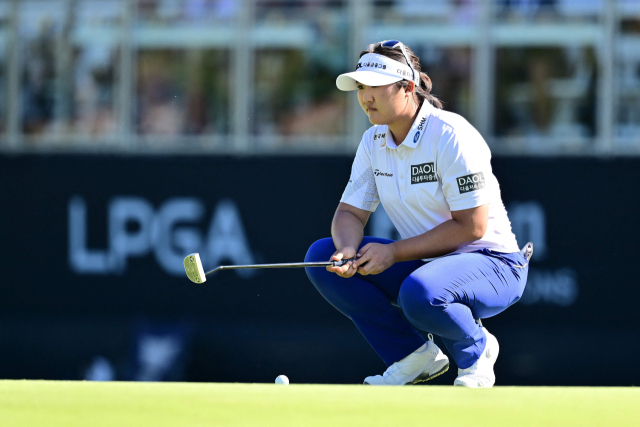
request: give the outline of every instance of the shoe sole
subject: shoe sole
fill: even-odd
[[[435,373],[430,375],[428,371],[425,371],[416,377],[413,381],[409,382],[408,382],[404,385],[412,385],[428,381],[441,375],[447,372],[449,368],[449,363],[447,362],[442,369]]]

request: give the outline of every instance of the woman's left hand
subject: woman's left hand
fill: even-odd
[[[357,256],[357,272],[363,275],[373,275],[381,273],[390,267],[396,262],[394,249],[390,244],[368,243],[359,250]]]

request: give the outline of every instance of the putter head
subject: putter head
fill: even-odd
[[[188,277],[192,282],[200,284],[206,281],[206,277],[204,272],[200,258],[198,253],[193,253],[184,258],[184,266]]]

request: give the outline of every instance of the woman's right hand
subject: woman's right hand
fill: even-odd
[[[357,271],[357,264],[356,266],[352,260],[346,264],[340,267],[333,267],[331,266],[327,267],[327,271],[334,272],[339,276],[344,278],[348,278],[353,276]],[[349,259],[356,258],[356,249],[353,247],[346,247],[336,251],[332,256],[330,260],[332,261],[336,261],[344,259]]]

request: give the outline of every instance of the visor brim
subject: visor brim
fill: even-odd
[[[356,90],[359,83],[369,86],[383,86],[403,80],[402,77],[393,76],[377,73],[373,71],[356,71],[354,72],[346,73],[339,76],[336,80],[336,85],[339,90],[344,91],[351,91]]]

